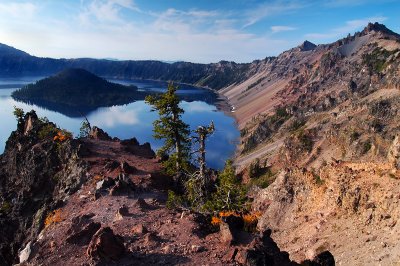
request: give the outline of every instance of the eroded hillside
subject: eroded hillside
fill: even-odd
[[[264,60],[257,65],[257,73],[243,83],[223,89],[222,93],[226,96],[232,105],[242,133],[242,140],[238,165],[245,166],[257,159],[268,159],[273,165],[297,165],[317,167],[334,157],[336,159],[351,160],[363,158],[368,159],[385,160],[388,147],[399,130],[396,119],[399,108],[400,68],[400,36],[379,24],[370,24],[363,31],[328,45],[302,45],[283,53],[276,58]]]
[[[396,265],[400,260],[400,239],[399,234],[400,226],[398,222],[400,211],[399,203],[400,199],[399,173],[391,164],[369,163],[350,163],[340,162],[330,164],[321,168],[318,172],[312,172],[305,169],[294,168],[281,172],[274,183],[266,189],[255,192],[253,208],[263,212],[263,216],[258,225],[260,229],[269,228],[273,231],[272,235],[280,247],[288,251],[293,259],[299,261],[325,250],[329,250],[334,254],[337,265]]]
[[[397,265],[400,261],[398,232],[399,200],[399,139],[400,129],[398,121],[400,106],[400,36],[379,23],[369,25],[362,31],[331,44],[315,46],[307,42],[276,57],[261,61],[255,75],[244,82],[223,89],[222,93],[229,99],[241,130],[241,142],[235,163],[247,183],[259,185],[253,189],[253,208],[264,213],[259,225],[260,230],[271,229],[279,247],[288,250],[291,259],[299,261],[324,250],[330,250],[334,256],[338,265]]]

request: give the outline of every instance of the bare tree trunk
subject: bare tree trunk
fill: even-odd
[[[174,132],[175,141],[176,159],[176,169],[178,173],[180,172],[181,168],[181,163],[180,165],[181,159],[181,144],[179,134],[177,129],[175,127]],[[176,120],[176,115],[177,114],[173,113],[172,118],[175,123]]]
[[[198,157],[199,165],[199,172],[201,180],[201,186],[204,193],[207,193],[207,189],[209,182],[208,177],[206,173],[206,162],[205,153],[206,155],[205,141],[208,135],[212,134],[214,131],[214,126],[213,122],[207,127],[201,126],[195,131],[198,135],[197,140],[199,144],[199,159]]]
[[[200,175],[203,180],[205,179],[205,171],[206,167],[205,156],[205,136],[206,134],[202,133],[204,134],[199,134],[199,151],[200,155],[199,160],[200,171]]]
[[[178,132],[175,132],[176,140],[175,148],[176,150],[176,168],[178,172],[181,170],[181,163],[180,165],[181,159],[181,146],[179,137],[177,133]]]

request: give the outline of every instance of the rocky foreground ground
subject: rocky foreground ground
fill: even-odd
[[[126,140],[112,139],[100,129],[94,128],[91,133],[91,138],[76,140],[69,138],[60,130],[54,138],[54,130],[59,130],[52,123],[38,119],[34,112],[30,112],[19,120],[18,128],[11,136],[7,143],[5,152],[1,157],[1,176],[0,196],[2,208],[0,214],[0,265],[54,265],[62,263],[66,265],[299,265],[289,259],[289,254],[280,250],[271,237],[271,230],[251,233],[244,231],[240,220],[230,215],[215,230],[211,230],[210,217],[182,209],[171,210],[166,208],[167,191],[172,185],[171,179],[163,174],[161,165],[148,144],[141,145],[134,139]],[[304,265],[334,265],[333,256],[328,252],[323,252],[312,261],[303,261]]]

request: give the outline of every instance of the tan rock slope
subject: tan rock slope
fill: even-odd
[[[325,250],[331,251],[335,258],[337,265],[397,265],[400,261],[400,226],[398,222],[400,215],[400,196],[399,173],[392,174],[392,166],[388,164],[366,163],[331,163],[323,168],[316,174],[302,169],[293,169],[285,172],[281,172],[273,184],[266,189],[260,191],[255,195],[254,208],[264,213],[258,225],[260,229],[272,228],[272,235],[277,242],[280,248],[288,251],[292,259],[299,261]]]
[[[266,188],[253,190],[253,208],[264,213],[258,227],[263,230],[269,227],[280,248],[288,251],[292,260],[300,261],[324,250],[332,251],[338,265],[400,265],[399,229],[398,220],[400,212],[399,150],[400,70],[400,36],[378,23],[370,23],[365,29],[331,44],[315,46],[307,42],[274,58],[268,58],[251,66],[256,73],[244,82],[225,88],[222,92],[230,101],[241,130],[241,144],[236,159],[236,164],[247,181],[258,184],[271,184]]]
[[[399,73],[400,43],[399,35],[389,30],[384,26],[376,23],[369,25],[362,31],[331,44],[313,46],[308,44],[305,50],[303,45],[282,53],[277,57],[251,63],[250,70],[256,73],[244,82],[223,89],[222,93],[230,102],[242,133],[241,152],[237,160],[239,166],[249,165],[255,158],[271,158],[298,129],[304,129],[306,134],[312,134],[314,146],[322,145],[339,126],[341,132],[356,130],[362,140],[367,133],[376,133],[371,135],[379,137],[381,130],[384,134],[395,126],[394,118],[396,114],[400,83]],[[280,107],[288,113],[279,123],[274,123],[273,116]],[[380,140],[373,140],[371,144],[379,151],[380,147]],[[305,156],[302,161],[308,165],[311,158]],[[308,131],[317,130],[316,135]],[[391,139],[385,136],[384,142]],[[344,158],[350,155],[347,151]],[[337,159],[343,157],[335,155]],[[392,137],[394,132],[390,130]]]

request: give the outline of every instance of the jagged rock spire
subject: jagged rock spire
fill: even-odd
[[[398,37],[400,37],[400,35],[394,32],[389,29],[384,25],[377,22],[373,23],[370,22],[364,29],[362,32],[363,36],[364,35],[368,34],[374,31],[376,32],[380,32],[385,34],[392,35]]]
[[[300,48],[300,51],[308,51],[313,50],[316,46],[315,44],[307,40],[305,40],[302,44],[297,47]]]

